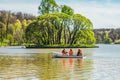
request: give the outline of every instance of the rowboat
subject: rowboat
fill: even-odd
[[[53,57],[56,58],[85,58],[85,56],[81,56],[71,55],[73,56],[66,55],[62,55],[57,53],[53,53]]]

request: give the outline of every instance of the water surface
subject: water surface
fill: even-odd
[[[99,48],[82,48],[82,49],[84,53],[87,57],[84,59],[74,59],[72,58],[68,59],[64,58],[62,59],[52,58],[52,53],[55,52],[60,52],[63,50],[61,49],[27,49],[19,47],[14,47],[0,48],[0,80],[119,80],[120,78],[120,49],[120,45],[99,45]],[[74,48],[76,49],[73,49],[75,54],[78,49],[79,48]],[[68,48],[67,50],[69,50]]]

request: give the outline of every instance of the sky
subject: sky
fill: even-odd
[[[94,28],[120,28],[120,0],[56,0],[56,2],[60,5],[67,5],[74,9],[74,13],[77,14],[81,14],[91,20],[94,26]],[[38,7],[40,3],[41,0],[0,0],[0,10],[8,10],[12,12],[16,12],[20,11],[25,13],[29,13],[37,16],[38,14],[39,16],[38,11]]]

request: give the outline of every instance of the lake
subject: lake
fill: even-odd
[[[56,58],[52,58],[52,53],[55,52],[60,52],[63,50],[61,49],[29,49],[21,48],[21,46],[0,48],[0,80],[119,80],[120,78],[120,45],[112,45],[98,44],[99,48],[81,48],[86,56],[86,58],[84,59],[78,59],[72,58],[68,59],[64,58],[62,59]],[[78,49],[79,48],[76,48],[74,49],[75,55]],[[68,48],[67,51],[69,50]]]

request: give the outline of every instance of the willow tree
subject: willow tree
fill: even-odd
[[[69,18],[65,19],[63,17],[64,21],[64,26],[65,24],[64,29],[64,35],[65,33],[64,38],[64,44],[67,44],[67,39],[68,41],[67,37],[68,37],[69,26],[71,22],[70,20],[71,18],[70,16],[74,15],[72,14],[74,14],[74,10],[70,7],[66,5],[61,5],[60,10],[61,8],[61,13],[66,13],[64,14],[70,15],[69,17]]]
[[[85,40],[84,43],[88,43],[88,42],[92,44],[95,40],[94,39],[94,33],[92,33],[93,26],[91,21],[85,17],[79,14],[74,14],[74,12],[72,8],[68,6],[64,5],[58,8],[58,6],[55,0],[42,0],[40,5],[39,8],[39,12],[42,14],[36,18],[31,24],[29,24],[26,30],[26,37],[29,42],[38,45],[62,44],[75,44],[83,42],[83,39],[81,41],[81,36]],[[59,9],[61,11],[56,11]],[[91,34],[88,34],[89,33]],[[91,38],[88,38],[89,37]],[[92,40],[94,41],[91,41]]]
[[[40,6],[38,8],[39,12],[41,15],[55,12],[58,12],[58,6],[56,2],[54,1],[56,0],[41,0]]]
[[[69,31],[69,35],[68,44],[75,44],[76,42],[76,38],[79,38],[75,36],[77,35],[79,30],[84,31],[84,32],[88,30],[92,30],[93,29],[93,25],[91,21],[85,17],[79,14],[74,14],[73,16],[72,14],[71,23],[72,23],[71,28],[70,26],[71,31]],[[90,35],[93,37],[94,39],[94,35]],[[86,35],[85,32],[84,35]]]
[[[94,32],[91,30],[79,30],[77,33],[76,37],[74,41],[76,44],[93,44],[97,41],[96,40],[94,37]]]
[[[92,33],[92,29],[93,25],[92,24],[89,20],[90,19],[88,19],[83,16],[79,14],[75,14],[71,16],[68,15],[64,13],[53,13],[51,14],[47,14],[39,16],[30,24],[28,26],[26,30],[26,32],[27,40],[28,40],[33,43],[36,44],[41,45],[58,44],[75,44],[80,43],[81,39],[81,37],[83,38],[84,36],[84,40],[87,40],[83,43],[94,43],[95,40],[94,39],[94,33]],[[92,39],[93,41],[91,41]],[[80,33],[81,32],[83,33]],[[90,33],[92,34],[89,34]],[[81,34],[83,35],[80,35]]]
[[[64,13],[55,13],[51,14],[47,14],[37,17],[35,21],[28,25],[28,27],[26,31],[26,36],[28,36],[27,39],[31,39],[32,36],[35,40],[34,40],[35,42],[33,43],[42,44],[62,44],[63,42],[62,40],[63,36],[63,32],[65,25],[66,27],[65,22],[69,19],[69,15],[68,15]],[[28,35],[30,34],[31,36],[29,37]]]
[[[61,5],[61,12],[64,13],[65,13],[69,15],[73,15],[74,14],[74,10],[70,7],[66,5]]]

